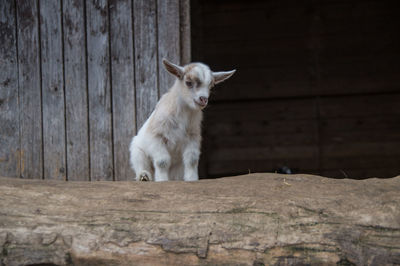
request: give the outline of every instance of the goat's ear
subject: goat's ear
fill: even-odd
[[[172,63],[165,59],[162,60],[164,61],[162,61],[166,70],[173,75],[180,79],[182,79],[184,75],[184,71],[183,67],[176,65]]]
[[[214,72],[212,73],[214,78],[215,84],[217,84],[224,81],[232,76],[236,71],[237,70],[231,70],[233,71],[219,72]]]

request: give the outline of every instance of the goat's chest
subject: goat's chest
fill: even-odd
[[[195,129],[201,125],[196,125],[195,121],[191,120],[191,117],[184,117],[179,120],[175,119],[171,120],[170,126],[168,126],[164,132],[164,141],[168,148],[172,152],[178,152],[182,150],[193,137],[193,136],[197,130]]]
[[[186,144],[189,138],[188,136],[189,136],[188,132],[189,130],[185,124],[181,123],[177,124],[175,124],[167,129],[164,134],[165,142],[170,149],[175,149],[180,147]]]

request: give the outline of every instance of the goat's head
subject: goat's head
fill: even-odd
[[[236,70],[229,71],[223,72],[215,72],[211,71],[207,65],[200,63],[193,63],[183,66],[184,67],[173,64],[165,59],[163,59],[163,63],[167,71],[174,75],[178,80],[181,90],[182,99],[187,103],[190,108],[195,109],[203,109],[207,105],[210,92],[210,89],[215,85],[227,79],[233,75]]]

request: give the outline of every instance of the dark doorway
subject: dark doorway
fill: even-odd
[[[252,172],[273,172],[288,168],[295,173],[308,173],[340,178],[391,177],[400,174],[400,19],[398,2],[377,0],[365,1],[278,1],[199,0],[191,2],[192,40],[192,60],[205,62],[214,70],[238,69],[234,77],[214,89],[209,108],[205,111],[203,152],[201,173],[202,177],[215,177]]]

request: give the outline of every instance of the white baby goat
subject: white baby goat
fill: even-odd
[[[176,65],[164,59],[163,63],[167,71],[176,76],[176,81],[169,91],[163,95],[157,104],[155,109],[134,138],[130,145],[130,160],[132,167],[136,174],[136,180],[141,181],[160,181],[177,180],[194,181],[198,180],[198,162],[200,154],[202,109],[206,107],[211,89],[214,85],[219,83],[231,77],[236,70],[225,72],[212,72],[209,67],[201,63],[195,63],[189,64],[183,67]]]

